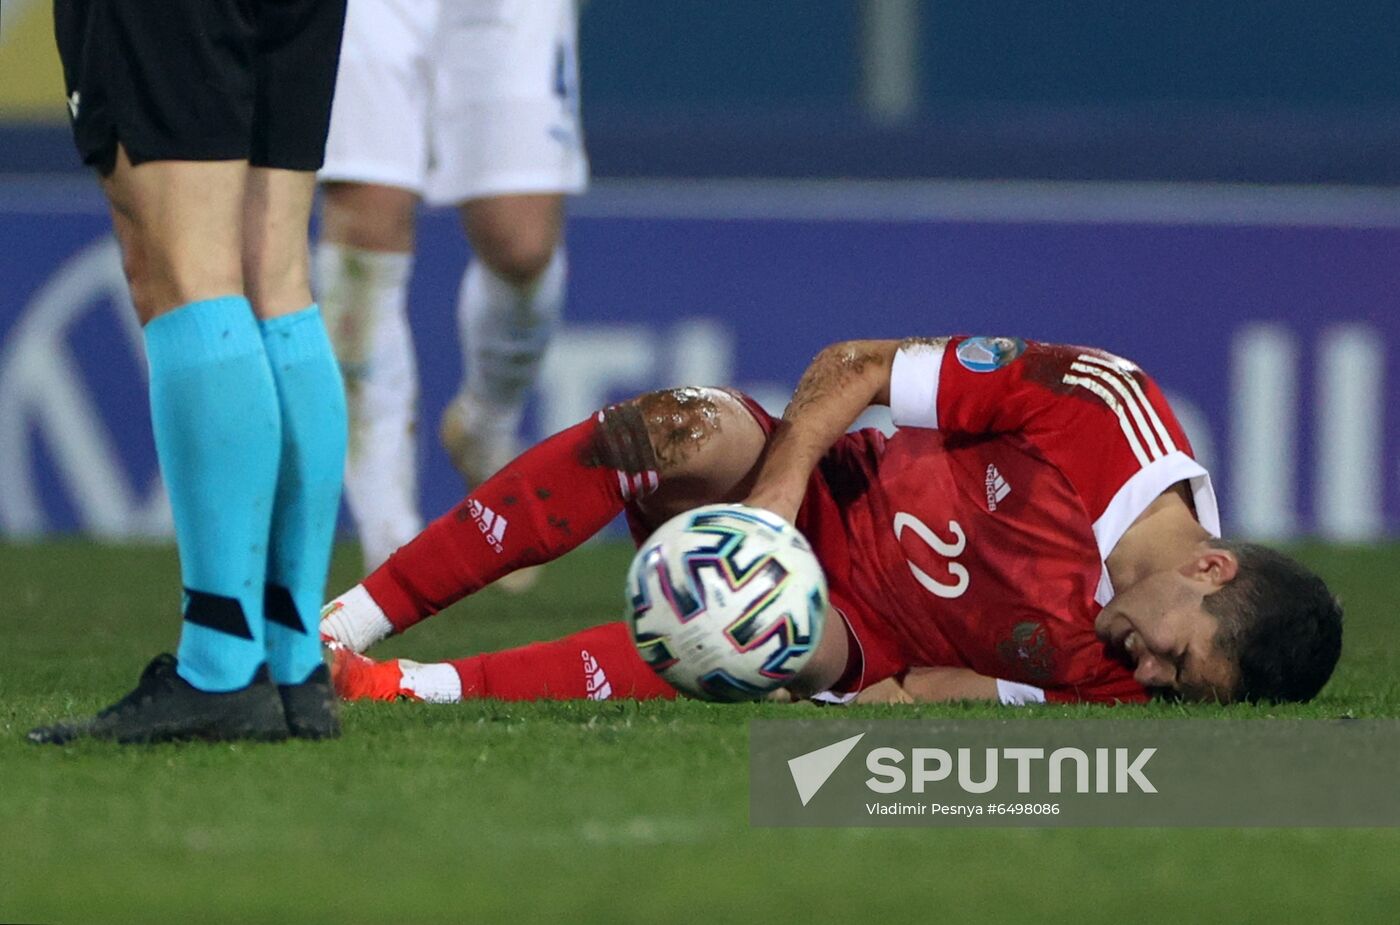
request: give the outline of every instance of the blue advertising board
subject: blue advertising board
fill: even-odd
[[[1313,535],[1356,542],[1400,533],[1400,404],[1392,400],[1400,336],[1400,196],[1382,191],[1068,184],[948,183],[871,184],[656,181],[602,186],[575,203],[567,231],[572,272],[567,328],[556,341],[526,423],[532,438],[571,424],[602,403],[658,385],[726,383],[746,388],[776,412],[812,354],[836,339],[961,332],[1016,335],[1104,347],[1138,361],[1162,383],[1216,481],[1229,530],[1258,537]],[[106,213],[90,182],[0,183],[0,534],[15,537],[76,530],[106,537],[164,535],[170,526],[150,436],[139,331],[131,317]],[[443,511],[461,495],[460,482],[430,435],[461,374],[452,306],[467,250],[450,212],[424,214],[410,302],[423,379],[423,501],[426,514]]]

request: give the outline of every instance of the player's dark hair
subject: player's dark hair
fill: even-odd
[[[1312,700],[1331,676],[1341,653],[1343,614],[1340,603],[1320,577],[1282,552],[1257,544],[1216,540],[1212,546],[1233,553],[1240,564],[1236,578],[1204,599],[1204,608],[1221,621],[1217,640],[1225,654],[1236,662],[1239,674],[1234,699],[1283,702]]]

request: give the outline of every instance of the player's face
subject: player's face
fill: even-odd
[[[1133,669],[1135,680],[1151,690],[1193,701],[1228,702],[1236,678],[1234,661],[1222,652],[1216,642],[1219,620],[1203,608],[1204,597],[1220,585],[1176,572],[1167,572],[1147,577],[1109,602],[1096,620],[1096,634]]]

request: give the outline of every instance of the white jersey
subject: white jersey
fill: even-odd
[[[411,189],[433,204],[447,204],[510,193],[580,193],[587,187],[588,167],[580,126],[577,54],[577,8],[575,0],[350,0],[322,180],[373,183]]]

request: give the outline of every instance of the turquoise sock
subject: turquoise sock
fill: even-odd
[[[283,684],[302,683],[321,662],[318,618],[326,582],[343,481],[347,436],[347,411],[341,375],[317,304],[301,311],[261,322],[262,337],[276,384],[283,425],[281,459],[272,524],[266,595],[267,632],[265,654],[274,680]]]
[[[277,480],[281,425],[276,393],[258,327],[247,300],[239,295],[188,303],[147,323],[144,333],[150,376],[151,415],[158,458],[173,512],[184,589],[183,622],[178,650],[179,674],[194,687],[209,691],[227,691],[247,686],[265,659],[263,599],[269,529]]]

